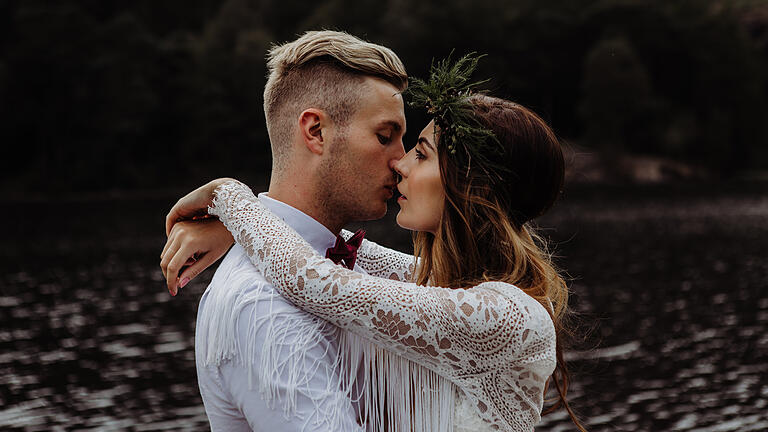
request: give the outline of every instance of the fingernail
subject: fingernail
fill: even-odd
[[[171,296],[176,296],[177,292],[178,291],[174,288],[169,288],[169,292]]]
[[[186,277],[182,279],[179,285],[180,288],[184,288],[185,286],[190,280],[188,277]]]

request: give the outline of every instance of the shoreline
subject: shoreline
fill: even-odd
[[[657,198],[682,194],[690,196],[707,195],[714,193],[732,193],[748,195],[756,193],[768,193],[768,172],[722,179],[691,179],[657,182],[603,181],[580,181],[566,179],[563,190],[563,196],[579,197],[593,195],[601,195],[621,192],[635,194],[639,196],[651,195]],[[18,189],[11,190],[1,190],[6,203],[15,204],[56,204],[112,202],[121,201],[155,201],[176,200],[190,192],[194,188],[178,187],[166,187],[168,188],[136,189],[113,189],[101,191],[70,192],[66,193],[18,192]],[[259,183],[249,183],[254,192],[266,190],[268,185]]]

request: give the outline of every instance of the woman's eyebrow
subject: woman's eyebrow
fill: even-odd
[[[436,152],[435,148],[434,147],[429,141],[429,140],[423,137],[419,137],[418,142],[416,143],[420,143],[424,145],[430,149],[431,151]]]

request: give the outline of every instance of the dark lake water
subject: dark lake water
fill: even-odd
[[[557,207],[539,223],[554,242],[559,263],[572,277],[574,324],[581,338],[568,353],[572,375],[570,402],[593,431],[768,431],[768,183],[693,186],[633,187],[583,187],[566,192]],[[196,383],[193,347],[194,323],[198,300],[214,270],[209,270],[174,299],[168,296],[158,264],[163,241],[163,217],[177,197],[161,193],[146,196],[11,203],[0,246],[0,430],[206,430],[207,422]],[[391,214],[382,222],[365,224],[371,239],[409,250],[410,234],[395,227]],[[548,414],[537,431],[572,431],[564,413]]]

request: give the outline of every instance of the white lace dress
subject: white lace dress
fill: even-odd
[[[486,282],[469,289],[425,287],[403,281],[413,270],[413,257],[404,254],[384,252],[384,248],[366,241],[359,251],[358,263],[371,274],[367,276],[348,270],[317,254],[306,241],[260,203],[247,186],[232,180],[217,188],[209,213],[219,217],[267,280],[296,306],[431,370],[457,387],[452,428],[456,431],[480,430],[531,431],[540,420],[545,384],[555,367],[555,330],[549,314],[542,305],[515,286],[501,282]]]

